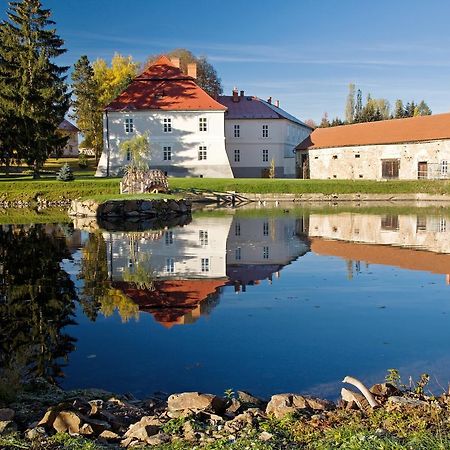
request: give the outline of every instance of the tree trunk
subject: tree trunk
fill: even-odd
[[[33,179],[38,179],[40,178],[40,174],[39,170],[40,168],[37,162],[35,162],[33,168]]]

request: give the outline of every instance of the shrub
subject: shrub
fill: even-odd
[[[88,167],[88,160],[86,154],[82,153],[79,154],[78,162],[78,166],[82,169],[84,169]]]
[[[57,180],[62,181],[72,181],[74,180],[74,176],[72,170],[68,164],[66,162],[61,168],[57,176]]]

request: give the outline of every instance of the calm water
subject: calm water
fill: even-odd
[[[398,368],[405,379],[429,372],[435,389],[445,388],[450,378],[450,218],[445,211],[407,210],[388,209],[372,211],[270,210],[202,213],[186,223],[161,230],[151,230],[148,224],[126,225],[140,231],[123,231],[110,224],[100,224],[100,230],[81,220],[72,225],[3,225],[0,229],[0,362],[4,375],[19,372],[24,376],[46,376],[66,388],[97,387],[118,392],[130,392],[140,397],[159,391],[168,392],[194,390],[221,393],[228,388],[248,390],[261,396],[290,391],[337,397],[342,377],[351,374],[368,383],[382,381],[388,368]]]

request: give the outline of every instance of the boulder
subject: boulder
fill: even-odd
[[[54,429],[58,432],[67,432],[70,434],[80,434],[81,422],[82,424],[81,414],[71,411],[60,411],[56,416],[54,420],[52,425]]]
[[[265,409],[268,403],[268,402],[261,399],[245,391],[237,391],[237,396],[239,401],[243,404],[247,406],[256,407],[256,408]]]
[[[171,395],[168,399],[168,408],[169,412],[173,412],[190,410],[195,411],[205,411],[217,414],[221,414],[226,410],[227,404],[225,400],[217,396],[210,394],[204,394],[197,392],[188,392],[184,393]]]
[[[0,421],[0,435],[5,435],[10,434],[17,431],[17,427],[16,423],[11,420],[7,420],[9,421]]]
[[[377,397],[388,398],[386,397],[394,396],[398,396],[400,393],[399,389],[393,385],[389,383],[381,383],[373,385],[370,389],[370,392]]]
[[[125,439],[137,440],[141,442],[149,443],[148,441],[150,437],[155,435],[160,432],[160,427],[161,423],[158,419],[151,416],[143,416],[139,422],[132,424],[124,435]]]
[[[320,410],[325,410],[334,409],[334,404],[328,401],[312,397],[308,397],[296,394],[287,393],[285,394],[279,394],[272,396],[270,401],[267,406],[266,411],[267,414],[273,415],[277,418],[281,418],[288,414],[296,413],[301,411]]]
[[[388,400],[388,405],[396,407],[413,408],[423,407],[428,405],[429,404],[425,401],[413,398],[396,396],[391,396]]]
[[[371,408],[368,402],[365,397],[361,394],[347,389],[342,387],[341,391],[341,395],[342,399],[346,404],[347,409],[353,409],[358,408],[363,411],[367,411]]]

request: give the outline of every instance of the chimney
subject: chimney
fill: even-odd
[[[244,90],[241,90],[240,92],[240,96],[243,97],[244,97]]]
[[[170,59],[173,65],[174,65],[178,68],[180,68],[180,58],[176,57],[171,57]]]
[[[280,106],[280,102],[281,101],[277,100],[276,99],[275,106],[279,108]]]
[[[187,65],[187,75],[195,79],[197,78],[197,64],[195,63],[191,63]]]
[[[233,87],[232,96],[232,101],[237,103],[238,102],[240,101],[238,93],[238,89],[235,87],[234,89]]]
[[[272,102],[272,97],[269,97],[267,101],[270,105]]]

